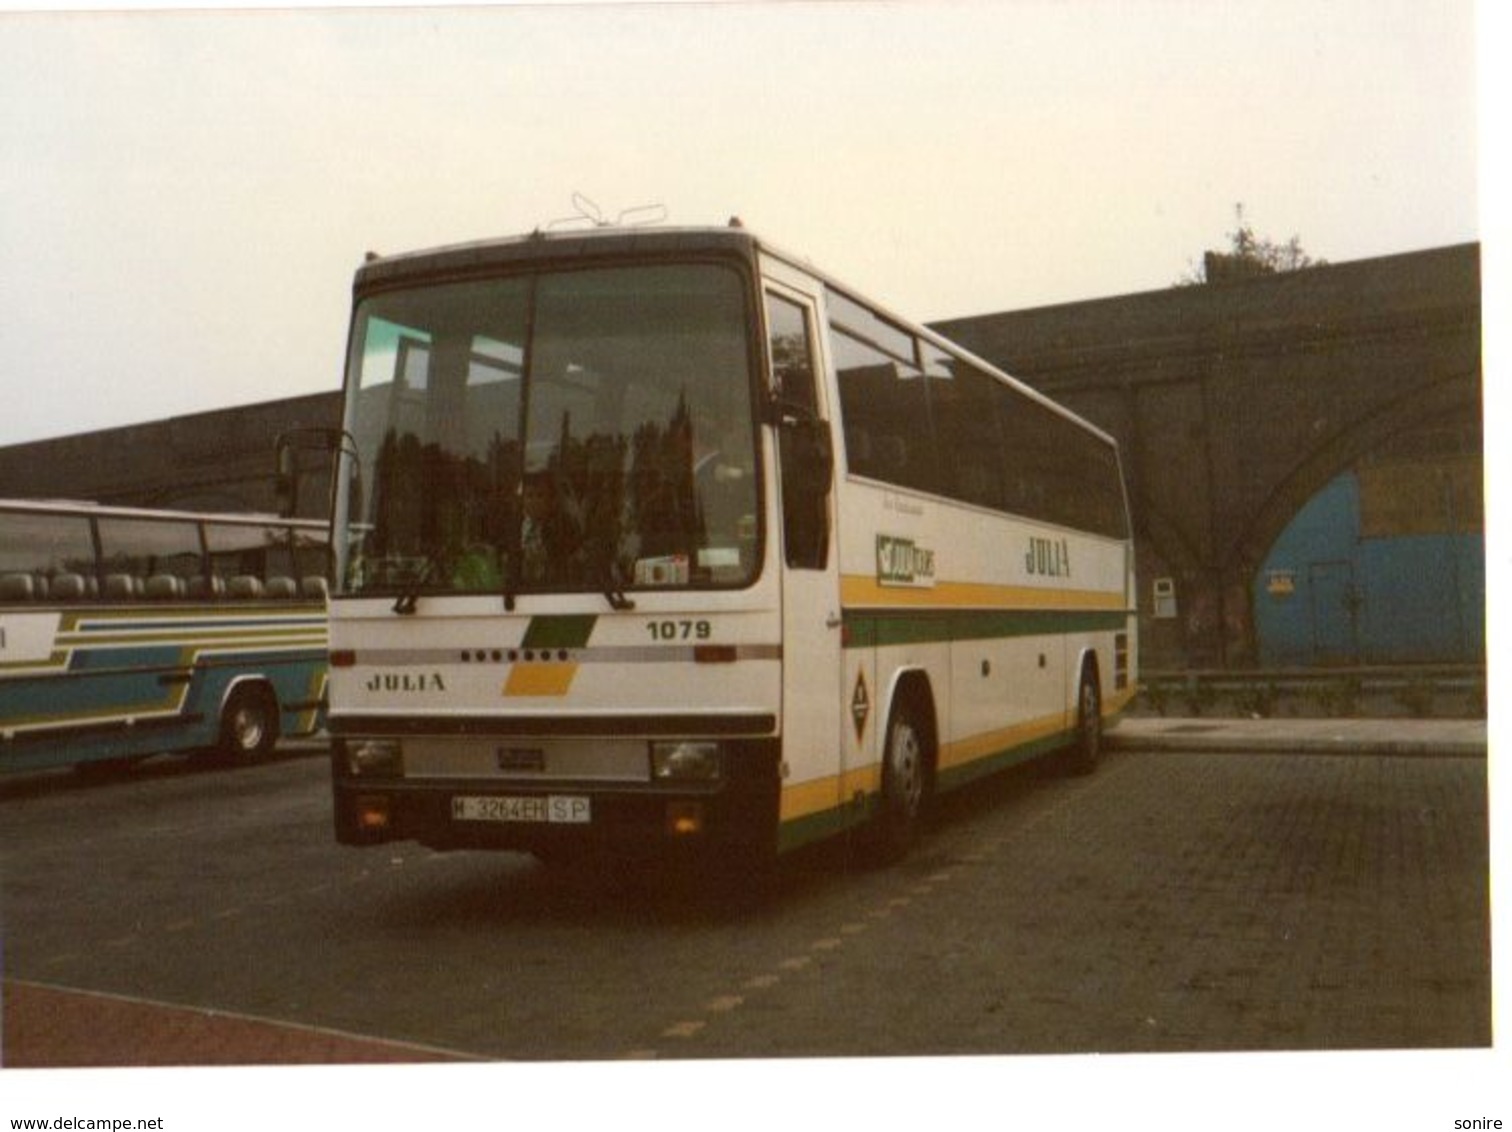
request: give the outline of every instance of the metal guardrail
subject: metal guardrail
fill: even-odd
[[[1309,669],[1156,671],[1142,672],[1135,712],[1165,716],[1320,717],[1359,717],[1474,718],[1486,715],[1486,675],[1484,667],[1459,665]]]

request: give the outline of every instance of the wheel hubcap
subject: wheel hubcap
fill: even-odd
[[[895,728],[893,735],[891,767],[892,780],[902,811],[911,816],[919,811],[923,795],[923,782],[921,748],[917,732],[905,722]]]
[[[264,724],[261,714],[254,708],[242,707],[235,712],[233,718],[233,732],[240,748],[244,750],[254,750],[262,740],[264,732]]]

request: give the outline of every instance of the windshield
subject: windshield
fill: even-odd
[[[338,586],[341,593],[520,593],[554,591],[745,585],[756,567],[758,501],[745,289],[737,271],[705,263],[596,269],[440,284],[370,296],[358,306],[348,377],[349,425],[357,450],[342,474],[346,538],[340,548]]]

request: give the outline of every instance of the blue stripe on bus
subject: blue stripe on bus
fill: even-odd
[[[63,631],[80,632],[164,630],[186,631],[209,628],[229,628],[298,626],[305,627],[323,624],[323,615],[290,616],[274,618],[216,618],[178,619],[167,621],[140,621],[126,618],[104,619],[81,618],[73,628]]]
[[[184,647],[176,645],[149,647],[124,645],[119,647],[76,648],[71,653],[68,672],[78,673],[129,666],[136,669],[145,666],[174,668],[185,666]]]

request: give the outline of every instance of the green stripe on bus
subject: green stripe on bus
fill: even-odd
[[[965,763],[938,770],[936,793],[947,793],[979,779],[1059,750],[1075,739],[1075,732],[1067,730],[1008,747]],[[868,794],[863,800],[852,799],[828,809],[783,822],[779,828],[778,847],[781,854],[837,834],[848,827],[862,825],[873,816],[880,800],[877,794]]]
[[[828,838],[841,832],[848,826],[857,824],[860,812],[856,810],[854,802],[842,806],[782,822],[778,831],[778,853],[787,853],[802,847]]]
[[[870,611],[844,614],[849,648],[869,648],[896,645],[1041,636],[1077,633],[1122,631],[1127,627],[1128,616],[1125,612],[1033,610],[1016,611],[942,610],[941,611],[880,613]]]
[[[581,648],[586,646],[598,619],[595,614],[580,615],[542,616],[533,617],[526,630],[521,647],[542,649]]]

